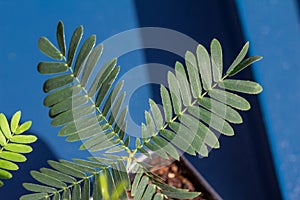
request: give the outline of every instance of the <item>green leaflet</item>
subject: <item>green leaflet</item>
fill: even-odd
[[[0,179],[8,179],[12,178],[12,174],[5,170],[0,169]]]
[[[188,108],[189,113],[190,113],[201,120],[209,126],[213,128],[223,134],[230,136],[234,135],[234,132],[230,124],[223,119],[212,113],[200,107],[197,107],[193,106]]]
[[[54,178],[60,181],[68,183],[72,183],[76,182],[76,179],[71,176],[65,174],[54,170],[52,169],[45,168],[41,168],[40,171],[44,174]]]
[[[143,176],[142,179],[138,185],[136,192],[136,194],[134,196],[134,200],[138,200],[142,199],[142,197],[146,188],[148,184],[149,178],[145,176]]]
[[[47,92],[51,92],[50,91],[64,86],[73,82],[74,78],[74,76],[68,74],[64,74],[64,75],[57,76],[49,79],[44,83],[43,87],[43,91],[47,93]]]
[[[109,61],[101,68],[96,76],[96,77],[93,82],[91,87],[90,88],[88,93],[90,97],[94,96],[97,91],[102,85],[106,79],[115,67],[117,62],[117,58],[113,58],[113,59]],[[123,82],[125,81],[120,81]]]
[[[95,145],[90,148],[89,149],[90,152],[94,152],[104,150],[112,147],[118,144],[120,142],[117,140],[112,140],[114,139],[107,141],[106,141]],[[127,145],[125,140],[124,144],[127,146],[128,146],[128,143]]]
[[[179,87],[182,99],[185,106],[189,106],[191,103],[192,96],[191,95],[189,83],[186,76],[185,70],[182,64],[178,62],[176,62],[175,67],[176,77],[178,81],[179,85]]]
[[[162,115],[160,110],[157,104],[151,99],[149,99],[149,101],[151,112],[153,116],[154,121],[158,131],[160,129],[163,127],[163,123],[164,123]]]
[[[263,58],[260,56],[251,56],[240,63],[233,69],[232,70],[232,71],[226,73],[230,76],[233,76],[242,70],[249,66],[257,61],[261,60]]]
[[[190,131],[195,133],[195,137],[193,142],[194,143],[192,143],[196,150],[200,151],[201,150],[202,142],[213,148],[219,148],[220,145],[217,137],[216,136],[210,129],[197,119],[187,114],[183,114],[185,115],[180,116],[179,120],[186,126],[188,126]],[[194,144],[195,141],[196,144]]]
[[[11,139],[12,136],[9,126],[6,116],[2,113],[0,115],[0,127],[2,131],[2,132],[5,136],[6,138]]]
[[[221,45],[217,39],[213,39],[210,46],[211,52],[211,60],[213,75],[214,81],[217,82],[220,80],[221,80],[223,71],[223,60],[222,49]]]
[[[71,200],[80,200],[81,189],[79,184],[75,184],[72,191]]]
[[[143,195],[142,199],[145,200],[152,200],[152,198],[156,191],[156,187],[154,186],[155,185],[149,184],[146,189]]]
[[[40,172],[36,171],[35,172],[34,170],[30,172],[31,176],[36,180],[39,182],[44,184],[50,186],[57,188],[64,188],[68,186],[64,183],[60,181],[59,180]]]
[[[38,65],[38,72],[42,74],[54,74],[58,73],[65,72],[68,70],[68,66],[65,63],[61,62],[40,62]]]
[[[200,99],[199,98],[198,102],[201,106],[214,113],[224,119],[232,123],[234,123],[238,124],[242,123],[242,118],[238,112],[231,108],[231,107],[224,104],[211,98],[204,97]]]
[[[65,200],[71,200],[71,197],[70,194],[71,196],[70,191],[69,189],[64,189],[63,193],[62,194],[62,199]]]
[[[172,106],[170,98],[169,93],[166,88],[162,85],[161,84],[160,91],[162,102],[163,107],[164,111],[165,118],[166,122],[170,122],[172,118]]]
[[[116,101],[111,111],[108,122],[109,124],[113,124],[114,123],[116,118],[119,114],[122,106],[123,105],[123,101],[125,97],[126,93],[124,92]],[[123,122],[124,120],[126,116],[124,116]],[[117,126],[118,126],[118,124],[114,125]],[[104,112],[103,110],[103,114],[105,114]]]
[[[168,83],[171,96],[173,106],[175,114],[178,115],[180,114],[182,106],[181,101],[181,97],[179,88],[179,84],[175,76],[172,72],[168,72]]]
[[[6,138],[2,132],[0,128],[0,144],[1,146],[5,146],[7,143]]]
[[[81,85],[83,86],[87,85],[85,84],[87,83],[92,71],[97,63],[102,53],[103,47],[103,45],[101,44],[97,46],[96,46],[88,57],[85,65],[81,79]]]
[[[65,39],[64,26],[62,22],[63,21],[59,21],[57,26],[57,30],[56,35],[59,48],[63,56],[66,56],[66,48]]]
[[[137,189],[139,185],[139,183],[143,175],[143,171],[140,169],[139,169],[135,176],[135,177],[132,184],[131,195],[134,196],[135,196],[135,195],[137,191]]]
[[[13,152],[7,151],[3,151],[3,149],[0,153],[0,158],[3,158],[10,161],[17,162],[25,162],[27,160],[26,157],[21,154]]]
[[[181,136],[179,137],[184,138],[184,140],[190,144],[191,144],[195,137],[195,135],[192,131],[191,133],[188,128],[184,125],[178,122],[174,122],[170,123],[169,127],[177,134],[175,135]]]
[[[53,200],[60,200],[60,194],[59,193],[55,193],[52,199]]]
[[[83,33],[83,28],[84,27],[80,26],[78,28],[77,27],[73,33],[69,47],[67,63],[68,66],[71,67],[73,62],[74,56],[75,58],[76,51],[82,37]]]
[[[96,99],[96,103],[94,104],[98,107],[100,106],[105,97],[115,80],[120,70],[120,67],[117,67],[113,69],[113,70],[105,80],[102,84],[102,85],[98,93]]]
[[[21,116],[21,111],[19,111],[15,113],[12,118],[11,121],[10,127],[13,134],[15,132],[19,125],[20,120]]]
[[[103,187],[100,183],[100,175],[98,174],[96,174],[94,178],[93,186],[93,190],[92,197],[93,195],[93,200],[95,199],[96,200],[102,200],[102,194],[101,187]]]
[[[75,169],[82,172],[83,173],[94,173],[97,171],[94,168],[87,166],[77,163],[72,162],[65,160],[60,160],[59,162],[63,164],[68,167]]]
[[[242,49],[231,65],[226,72],[226,74],[231,74],[235,67],[243,60],[247,53],[249,48],[249,42],[247,42],[243,47]]]
[[[47,96],[44,100],[44,105],[48,107],[52,106],[72,96],[74,96],[80,92],[81,90],[81,89],[80,85],[76,84],[78,85],[72,85],[55,91]]]
[[[74,72],[73,73],[75,77],[78,77],[81,70],[83,66],[84,61],[86,60],[93,48],[95,44],[96,40],[96,36],[94,35],[92,35],[84,42],[80,50],[76,60],[74,68]]]
[[[90,198],[90,181],[89,179],[85,179],[83,185],[82,189],[81,200],[89,200]]]
[[[23,195],[21,198],[20,196],[20,200],[40,200],[46,197],[47,195],[47,193],[34,193],[32,194]]]
[[[111,110],[111,112],[110,116],[114,119],[118,116],[120,110],[124,99],[126,94],[124,91],[120,96],[116,98],[114,94],[112,93],[110,94],[113,94],[109,96],[105,105],[104,106],[102,114],[107,117],[110,110]],[[115,122],[110,120],[108,120],[112,122],[109,124],[113,124]],[[111,107],[112,105],[113,103],[113,107]]]
[[[32,149],[30,146],[21,144],[16,144],[11,143],[7,144],[5,147],[4,145],[4,149],[14,152],[19,153],[29,153],[33,150]]]
[[[240,80],[227,79],[223,81],[218,83],[218,86],[227,90],[231,90],[233,91],[245,93],[250,94],[257,94],[261,92],[262,90],[262,88],[258,83],[250,81]]]
[[[15,132],[15,134],[21,134],[30,129],[31,125],[32,125],[32,121],[29,121],[25,122],[18,127]]]
[[[153,143],[160,147],[161,148],[171,156],[175,159],[178,160],[179,160],[179,156],[180,157],[176,149],[173,145],[161,137],[153,137],[152,139]]]
[[[42,53],[43,53],[51,58],[55,59],[56,60],[62,60],[63,56],[57,48],[45,37],[41,37],[38,41],[38,47]]]
[[[52,120],[51,124],[54,126],[60,126],[67,123],[77,119],[79,119],[83,117],[93,113],[96,111],[94,107],[95,106],[89,105],[85,105],[83,106],[77,107],[72,110],[69,110],[58,115]]]
[[[101,174],[102,179],[99,180],[103,180],[101,182],[101,185],[103,185],[105,181],[107,185],[108,186],[103,188],[107,188],[108,193],[109,191],[109,196],[111,196],[116,187],[115,188],[115,184],[114,184],[112,176],[109,170],[108,169],[104,169],[103,172],[103,174]],[[105,179],[102,178],[106,177],[105,178]]]
[[[212,76],[210,59],[209,55],[205,47],[199,44],[196,51],[198,64],[201,77],[203,85],[203,87],[206,91],[212,88]]]
[[[185,60],[187,68],[188,74],[189,79],[193,96],[195,98],[197,98],[201,96],[202,89],[201,85],[201,81],[200,80],[198,67],[197,63],[196,58],[193,53],[192,53],[189,51],[187,51],[185,55]]]
[[[85,178],[86,176],[86,174],[76,169],[70,167],[62,163],[54,161],[49,160],[48,163],[50,166],[59,171],[65,174],[67,174],[71,176],[81,178]]]
[[[73,108],[75,108],[88,102],[88,97],[85,95],[78,95],[80,96],[70,97],[56,104],[52,107],[51,108],[49,114],[50,117],[53,117],[65,111],[69,110]]]
[[[104,125],[96,124],[83,130],[77,132],[68,136],[66,140],[66,141],[71,142],[77,141],[92,137],[96,135],[104,133],[108,131],[109,130],[109,126],[108,125]]]
[[[190,192],[186,190],[187,191],[183,191],[173,192],[164,190],[161,192],[169,197],[184,199],[189,199],[198,197],[200,194],[200,192]]]
[[[125,187],[128,191],[130,188],[130,181],[129,177],[128,172],[123,162],[121,161],[116,162],[118,163],[118,169],[122,180],[122,184],[123,182]]]
[[[6,160],[0,159],[0,168],[10,170],[18,170],[19,168],[17,165],[11,162]]]
[[[92,168],[103,168],[104,166],[104,165],[97,163],[99,162],[94,162],[86,160],[80,159],[73,159],[74,162],[87,166],[91,167]]]
[[[102,117],[98,115],[93,115],[71,122],[65,126],[59,131],[58,136],[66,136],[74,134],[78,132],[84,131],[84,130],[89,128],[99,123],[100,120],[101,122]]]
[[[209,96],[219,101],[232,107],[241,110],[245,110],[243,111],[249,110],[251,106],[250,105],[248,101],[240,96],[237,95],[229,92],[216,89],[212,89],[214,90],[210,90],[208,94],[209,94]]]
[[[29,144],[35,142],[37,139],[37,137],[33,135],[16,135],[12,137],[10,141],[12,142],[25,144]]]
[[[149,135],[151,136],[155,134],[155,125],[152,117],[149,112],[145,111],[145,117],[147,126],[147,130],[148,134]]]
[[[28,190],[33,192],[48,193],[55,193],[57,190],[55,188],[46,186],[42,186],[37,184],[28,183],[24,183],[22,184],[24,188]]]
[[[193,141],[186,141],[186,139],[182,136],[180,134],[176,134],[172,131],[168,130],[161,130],[160,133],[162,136],[168,140],[177,147],[183,151],[191,155],[197,155],[195,154],[195,150],[192,146],[191,148],[191,142]],[[157,137],[159,137],[158,135]]]
[[[168,159],[168,155],[167,154],[161,147],[156,144],[151,142],[147,142],[146,144],[145,142],[145,146],[152,151],[163,158]]]

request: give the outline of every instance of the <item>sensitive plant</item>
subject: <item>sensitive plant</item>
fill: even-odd
[[[96,35],[91,35],[81,44],[83,33],[83,27],[79,26],[73,33],[68,47],[66,43],[63,23],[60,21],[56,27],[57,47],[45,37],[41,37],[38,42],[39,50],[53,60],[38,63],[38,71],[42,74],[48,74],[52,76],[44,82],[43,89],[46,94],[44,105],[49,108],[49,115],[52,119],[51,124],[60,128],[58,136],[66,137],[67,142],[83,141],[79,150],[88,150],[94,156],[83,159],[48,161],[51,168],[43,168],[38,171],[34,170],[30,173],[37,183],[23,183],[24,188],[33,193],[23,195],[20,199],[24,200],[45,199],[79,199],[88,200],[92,196],[94,200],[101,199],[154,199],[175,198],[184,199],[197,197],[199,193],[173,187],[163,183],[162,178],[151,172],[147,163],[141,162],[137,156],[141,154],[150,158],[153,153],[163,158],[179,160],[182,153],[206,157],[211,149],[221,147],[217,135],[234,136],[233,124],[242,124],[242,118],[238,111],[245,111],[250,109],[250,102],[236,93],[257,94],[262,91],[262,87],[256,82],[245,80],[238,80],[231,78],[236,74],[253,63],[261,59],[261,56],[252,56],[245,59],[249,46],[247,42],[227,70],[223,73],[223,59],[221,43],[216,39],[212,39],[209,53],[204,46],[199,44],[194,54],[187,50],[184,63],[176,62],[173,72],[169,71],[167,75],[168,86],[161,85],[160,90],[161,103],[149,100],[150,111],[145,111],[145,123],[141,124],[141,137],[134,137],[126,131],[128,106],[123,103],[126,93],[123,89],[124,81],[116,81],[120,68],[117,64],[117,58],[113,58],[108,62],[92,77],[93,72],[102,54],[103,44],[96,45]],[[0,123],[5,141],[13,141],[15,128],[8,131],[7,121]],[[133,179],[129,179],[129,175],[135,175]],[[13,117],[11,124],[16,123]],[[0,168],[4,168],[0,161]],[[4,149],[3,141],[0,137]]]

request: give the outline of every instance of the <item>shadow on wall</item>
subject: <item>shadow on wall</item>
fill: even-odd
[[[238,200],[253,200],[251,199],[262,200],[268,199],[277,200],[281,200],[281,195],[275,173],[267,137],[257,96],[245,96],[253,106],[250,111],[241,113],[244,120],[244,124],[235,126],[234,127],[236,135],[232,137],[221,136],[221,148],[218,150],[213,150],[208,158],[201,159],[192,157],[187,157],[220,195],[223,199]],[[223,47],[223,56],[225,69],[229,66],[244,44],[245,40],[234,0],[222,1],[217,0],[205,1],[154,0],[150,1],[142,1],[136,0],[135,3],[140,27],[161,27],[176,30],[189,36],[203,45],[208,48],[211,40],[215,37],[220,41]],[[145,52],[147,63],[160,63],[170,66],[174,66],[176,60],[183,62],[183,59],[170,52],[154,49],[147,49]],[[237,78],[250,80],[254,78],[250,67],[241,73]],[[160,100],[158,87],[153,87],[153,92],[158,103]],[[176,38],[163,38],[178,48]],[[151,80],[161,72],[151,71],[149,74]],[[184,49],[194,52],[196,47],[190,49]],[[184,43],[181,48],[187,48]]]
[[[38,138],[36,142],[31,145],[33,149],[34,150],[30,153],[26,155],[27,159],[27,161],[23,163],[18,164],[20,170],[12,172],[13,178],[8,180],[4,180],[4,186],[0,188],[0,199],[3,200],[18,200],[20,196],[25,194],[29,192],[23,188],[22,183],[27,182],[34,182],[34,180],[30,175],[30,170],[38,170],[43,167],[47,167],[47,160],[56,160],[56,157],[48,146],[42,139]],[[31,134],[35,135],[34,133]]]

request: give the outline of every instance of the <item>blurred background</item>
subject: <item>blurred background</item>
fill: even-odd
[[[47,76],[39,75],[36,69],[37,63],[48,59],[37,49],[37,42],[40,36],[47,36],[51,41],[55,41],[55,31],[58,20],[62,20],[65,25],[66,37],[69,42],[73,30],[80,25],[84,26],[84,38],[96,33],[98,43],[124,31],[141,27],[159,27],[172,29],[185,34],[208,48],[211,40],[216,37],[221,43],[224,51],[224,67],[229,66],[246,41],[250,41],[250,55],[260,55],[265,58],[239,75],[241,79],[255,80],[263,86],[264,90],[259,96],[244,96],[252,103],[252,110],[242,113],[245,124],[234,126],[236,135],[230,138],[221,136],[221,149],[210,151],[210,157],[202,159],[187,157],[220,195],[223,199],[236,200],[267,200],[272,199],[299,200],[300,195],[300,136],[297,127],[300,121],[300,78],[299,58],[300,54],[300,26],[299,19],[300,2],[296,0],[216,0],[204,1],[154,0],[150,1],[134,0],[112,0],[60,1],[56,0],[48,1],[29,0],[25,1],[0,0],[0,111],[9,117],[18,110],[22,110],[22,121],[33,120],[33,125],[30,131],[39,137],[39,141],[33,145],[34,152],[28,156],[28,161],[19,165],[21,169],[13,174],[14,178],[5,182],[5,186],[0,189],[0,200],[14,200],[27,191],[22,189],[21,183],[30,179],[28,170],[47,166],[46,160],[53,159],[85,158],[89,153],[78,150],[80,143],[66,143],[64,139],[56,136],[58,129],[51,126],[47,108],[43,106],[44,93],[41,88]],[[177,55],[157,49],[135,50],[121,56],[118,61],[121,66],[121,76],[136,66],[146,63],[159,63],[172,67],[176,60],[183,60]],[[137,89],[129,99],[129,109],[132,119],[139,124],[144,120],[144,110],[148,110],[148,98],[159,100],[157,85],[148,85]],[[143,70],[137,76],[141,79],[152,80],[159,72]],[[143,44],[143,36],[136,35],[136,42]],[[120,46],[132,45],[127,41],[121,41]],[[169,41],[175,45],[176,41]],[[192,51],[195,49],[183,49]]]

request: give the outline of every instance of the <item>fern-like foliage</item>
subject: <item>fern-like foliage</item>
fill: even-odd
[[[95,47],[96,39],[95,34],[85,40],[80,49],[78,47],[83,35],[83,27],[79,26],[74,32],[71,39],[67,57],[66,54],[66,46],[63,22],[59,22],[57,28],[57,41],[59,49],[54,46],[48,39],[44,37],[40,38],[38,44],[41,51],[51,58],[60,61],[50,62],[42,62],[38,64],[38,71],[43,74],[53,74],[54,76],[47,80],[44,84],[43,88],[46,93],[51,93],[44,99],[44,105],[50,108],[49,116],[53,119],[51,123],[54,126],[63,126],[58,135],[67,137],[66,140],[70,142],[85,140],[79,149],[87,149],[92,152],[101,151],[107,149],[111,150],[105,154],[107,158],[98,158],[107,164],[110,163],[111,154],[115,152],[127,150],[129,153],[128,142],[125,137],[124,131],[126,127],[125,119],[127,111],[127,107],[122,109],[123,100],[125,96],[125,92],[120,93],[124,83],[121,80],[114,88],[110,90],[119,72],[120,67],[116,65],[117,59],[112,59],[101,69],[93,80],[90,87],[87,86],[90,77],[102,53],[103,47],[101,43]]]
[[[109,167],[96,162],[78,159],[74,159],[73,163],[65,160],[55,161],[48,161],[48,164],[53,168],[41,168],[40,171],[32,171],[30,172],[32,176],[40,184],[28,183],[23,183],[23,186],[28,190],[34,192],[33,194],[24,195],[19,199],[21,200],[50,199],[57,200],[61,199],[66,200],[72,199],[77,200],[89,200],[92,195],[94,200],[102,200],[105,196],[113,197],[109,199],[113,199],[117,197],[123,199],[127,199],[126,190],[130,190],[130,184],[129,177],[124,165],[121,161],[116,162],[110,171]]]
[[[161,86],[162,111],[157,103],[150,99],[150,112],[145,112],[145,121],[142,125],[142,138],[133,138],[126,133],[126,120],[127,107],[122,109],[125,92],[121,92],[124,82],[114,83],[120,69],[116,64],[117,60],[113,59],[103,66],[89,85],[88,82],[104,48],[101,44],[95,47],[96,37],[92,35],[79,45],[83,32],[82,26],[78,27],[73,33],[68,49],[65,41],[64,26],[60,21],[57,27],[57,38],[58,48],[46,38],[42,37],[39,41],[39,49],[49,57],[56,61],[38,63],[38,71],[43,74],[54,75],[44,83],[44,91],[48,94],[44,101],[44,105],[50,108],[49,114],[52,119],[52,126],[63,126],[57,135],[66,137],[67,142],[83,141],[80,149],[87,149],[92,152],[104,151],[101,157],[92,157],[87,160],[76,159],[72,162],[66,161],[48,161],[52,169],[43,168],[39,171],[32,171],[31,174],[40,184],[25,183],[23,187],[35,193],[23,196],[21,200],[50,199],[89,199],[91,194],[94,200],[99,199],[128,199],[127,191],[133,199],[138,200],[142,199],[157,200],[171,197],[183,199],[197,197],[199,193],[176,188],[164,184],[161,178],[150,172],[146,163],[139,161],[136,157],[137,151],[149,157],[153,153],[167,159],[171,157],[178,160],[182,152],[194,155],[208,156],[209,148],[219,148],[219,142],[216,133],[232,136],[234,132],[231,124],[242,124],[242,119],[237,110],[245,111],[251,109],[248,101],[235,93],[259,94],[263,88],[257,83],[251,81],[228,79],[261,58],[256,56],[245,59],[250,43],[246,43],[227,71],[223,74],[222,48],[219,42],[215,39],[211,42],[210,53],[201,45],[197,46],[196,55],[188,51],[185,56],[185,64],[176,62],[174,72],[168,72],[168,87]],[[135,140],[136,148],[129,148],[130,140]],[[136,174],[131,184],[128,173]],[[130,165],[134,167],[129,171]]]
[[[244,111],[250,109],[250,105],[248,101],[242,97],[230,91],[252,94],[257,94],[262,91],[262,87],[257,83],[251,81],[227,79],[262,58],[259,56],[255,56],[244,59],[248,51],[249,43],[247,42],[237,57],[223,76],[222,48],[218,40],[214,39],[211,43],[210,55],[202,45],[198,45],[195,55],[188,51],[185,55],[185,67],[182,63],[176,62],[175,67],[175,73],[168,72],[168,89],[161,85],[160,89],[163,108],[163,112],[161,112],[158,106],[154,101],[150,99],[150,108],[151,112],[145,112],[146,125],[142,124],[143,143],[137,142],[136,149],[142,153],[148,152],[150,150],[167,159],[170,156],[178,160],[179,156],[176,148],[192,155],[200,154],[202,156],[208,156],[208,147],[213,148],[219,148],[219,142],[214,132],[217,132],[229,136],[234,136],[234,130],[229,123],[237,124],[242,123],[242,118],[236,110],[240,110]]]
[[[17,111],[13,116],[10,123],[8,121],[6,117],[2,112],[0,115],[0,179],[8,179],[12,178],[12,174],[8,171],[14,171],[20,169],[16,163],[21,162],[25,162],[27,159],[23,154],[32,152],[32,148],[28,144],[35,142],[37,139],[37,137],[33,135],[21,135],[31,127],[32,122],[30,121],[24,122],[23,124],[19,125],[20,120],[21,116],[21,111]],[[3,181],[0,180],[0,187],[4,185]]]

